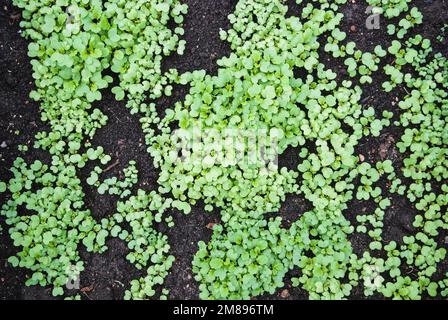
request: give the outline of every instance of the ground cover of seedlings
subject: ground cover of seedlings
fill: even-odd
[[[447,40],[448,3],[444,0],[357,1],[328,1],[198,0],[112,1],[51,1],[50,9],[28,16],[21,5],[39,1],[2,0],[0,8],[0,165],[0,239],[0,299],[47,299],[58,298],[93,299],[228,299],[334,299],[397,298],[412,299],[445,298],[448,293],[447,231],[448,175],[448,87]],[[215,162],[206,162],[200,172],[170,159],[173,145],[169,138],[176,128],[223,128],[223,124],[243,130],[264,127],[281,142],[278,168],[259,181],[264,163],[240,168],[242,176]],[[366,19],[375,23],[368,5],[384,6],[375,28],[366,28]],[[148,32],[132,32],[144,20],[159,38]],[[123,14],[136,7],[128,17],[130,24],[122,26]],[[79,36],[78,44],[63,42]],[[47,69],[31,60],[45,62]],[[20,26],[21,20],[34,23]]]

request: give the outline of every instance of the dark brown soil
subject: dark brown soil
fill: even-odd
[[[34,88],[31,68],[27,54],[27,41],[20,36],[20,10],[12,6],[11,0],[0,0],[0,145],[0,181],[8,180],[11,175],[9,168],[16,157],[20,155],[16,147],[21,144],[32,146],[35,133],[47,129],[39,118],[38,105],[29,99],[29,92]],[[185,19],[185,39],[187,43],[185,54],[181,56],[174,55],[165,60],[164,69],[177,68],[180,72],[204,69],[209,73],[216,73],[218,59],[230,53],[228,45],[219,39],[219,29],[229,29],[227,17],[233,10],[237,0],[184,0],[189,6],[189,12]],[[158,173],[153,166],[144,143],[144,136],[137,117],[130,114],[123,104],[116,102],[110,92],[105,91],[98,106],[109,118],[108,125],[98,132],[93,141],[93,145],[102,145],[118,164],[106,174],[118,175],[130,160],[136,160],[140,174],[139,188],[155,190]],[[176,226],[168,229],[164,224],[157,225],[158,229],[168,235],[176,261],[166,281],[172,299],[198,299],[198,285],[193,278],[191,262],[199,240],[207,241],[212,236],[207,224],[219,222],[219,213],[206,214],[200,204],[188,216],[172,211]],[[82,296],[86,299],[121,299],[131,280],[142,275],[125,259],[127,252],[126,244],[117,238],[108,242],[109,250],[103,254],[92,254],[80,249],[86,268],[81,277]],[[0,299],[51,299],[51,288],[27,287],[23,284],[30,273],[23,269],[11,268],[5,260],[16,251],[8,235],[4,219],[0,217],[0,223],[3,229],[0,235]],[[387,44],[390,40],[386,33],[386,21],[382,21],[380,30],[366,30],[365,25],[366,1],[354,0],[343,6],[342,10],[345,15],[343,29],[349,33],[349,39],[355,41],[362,50],[372,50],[376,44]],[[390,127],[380,137],[365,139],[356,150],[365,157],[365,161],[375,161],[386,158],[393,160],[397,168],[401,165],[402,157],[395,147],[401,133],[399,129]],[[413,231],[411,225],[415,210],[409,202],[393,195],[393,205],[386,214],[385,238],[397,240]],[[424,15],[424,24],[416,30],[433,40],[440,32],[441,27],[448,21],[448,2],[444,0],[417,0],[416,3]],[[116,197],[101,196],[85,185],[85,202],[98,220],[114,211]],[[398,91],[386,95],[379,86],[371,86],[364,94],[364,103],[380,110],[396,108],[392,102],[403,94]],[[310,208],[310,203],[298,196],[288,196],[280,211],[286,225]],[[304,291],[290,286],[290,276],[298,273],[294,270],[287,275],[285,287],[277,290],[276,294],[258,297],[262,299],[303,299],[308,297]],[[178,87],[172,97],[159,99],[157,103],[160,110],[171,106],[185,96],[188,88]],[[280,157],[280,164],[292,168],[298,164],[297,150],[289,149]],[[366,210],[365,205],[353,201],[346,213],[347,218],[354,222],[354,217],[359,211]],[[355,235],[351,238],[355,252],[362,252],[368,242],[359,235]],[[31,159],[49,159],[47,154],[33,151],[25,156]],[[433,48],[447,55],[447,46],[434,42]],[[297,15],[299,8],[289,0],[291,15]],[[353,294],[353,298],[362,298],[362,292],[358,287]],[[336,62],[330,59],[326,63],[337,70]],[[82,177],[86,177],[92,165],[81,172]],[[441,272],[448,270],[447,263],[443,263]],[[6,195],[0,195],[0,205],[6,199]],[[381,83],[383,78],[376,76],[377,83]],[[353,25],[357,32],[349,32]]]

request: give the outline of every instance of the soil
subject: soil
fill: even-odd
[[[23,156],[17,149],[18,144],[32,146],[35,134],[48,128],[40,119],[37,104],[28,98],[34,86],[30,61],[27,55],[27,40],[21,37],[19,24],[21,11],[11,4],[11,0],[0,0],[0,177],[1,182],[11,178],[9,169],[17,156]],[[189,12],[185,18],[185,31],[186,49],[183,56],[174,55],[164,60],[164,69],[176,68],[181,72],[203,69],[212,74],[217,72],[216,60],[230,53],[230,47],[219,39],[219,30],[231,27],[226,16],[234,10],[237,0],[182,0],[189,5]],[[108,176],[119,175],[130,160],[136,160],[140,175],[139,184],[135,187],[147,190],[155,190],[158,171],[152,166],[152,160],[146,151],[143,134],[137,117],[130,114],[123,104],[115,101],[111,93],[105,90],[102,101],[96,105],[109,117],[109,123],[98,132],[91,143],[103,146],[116,165],[107,172]],[[158,230],[167,234],[176,260],[170,274],[166,280],[166,286],[170,291],[169,299],[198,299],[199,290],[191,270],[191,262],[199,240],[208,241],[212,232],[207,226],[211,223],[219,223],[219,213],[204,214],[203,205],[198,204],[188,216],[172,211],[176,227],[170,228],[163,224],[157,226]],[[86,266],[80,280],[81,294],[84,299],[121,299],[131,280],[143,275],[125,259],[128,251],[125,243],[118,239],[108,241],[109,250],[103,254],[88,253],[81,249],[81,254]],[[5,260],[17,251],[8,235],[4,219],[0,217],[0,223],[3,230],[0,234],[0,299],[51,299],[51,288],[28,287],[23,284],[31,272],[23,269],[10,267]],[[341,8],[344,15],[343,28],[362,50],[372,50],[376,44],[386,45],[390,40],[386,33],[387,20],[382,20],[380,30],[367,30],[365,25],[367,2],[359,0],[351,0]],[[435,50],[447,55],[448,46],[435,40],[442,26],[448,19],[448,0],[419,0],[414,2],[423,13],[424,23],[415,31],[431,39]],[[365,161],[392,159],[397,169],[401,166],[403,157],[394,146],[402,133],[399,129],[390,126],[379,138],[368,138],[361,142],[357,151]],[[412,222],[417,210],[405,199],[391,195],[393,206],[386,212],[385,225],[385,240],[400,240],[402,236],[413,232]],[[403,93],[398,90],[388,94],[384,93],[377,84],[364,91],[363,104],[373,106],[378,110],[392,110]],[[109,196],[101,196],[84,184],[86,206],[91,209],[95,218],[100,219],[113,212],[117,198]],[[300,214],[311,208],[310,204],[300,196],[290,195],[283,204],[279,214],[283,216],[285,227],[298,218]],[[277,290],[275,294],[261,296],[256,299],[307,299],[307,293],[291,286],[290,277],[299,273],[293,269],[285,279],[286,286]],[[158,108],[162,110],[183,99],[189,88],[185,87],[177,87],[170,98],[162,98],[157,101]],[[280,158],[280,165],[293,169],[300,160],[294,148],[289,148]],[[352,223],[356,213],[370,209],[364,204],[353,200],[345,214]],[[354,234],[351,239],[355,252],[362,252],[368,243],[361,235]],[[48,160],[48,153],[32,151],[25,155],[26,160],[36,159]],[[290,15],[296,15],[302,9],[292,0],[288,0]],[[322,53],[325,63],[337,71],[339,63]],[[363,299],[361,289],[356,287],[351,298]],[[448,270],[448,262],[440,264],[440,276]],[[93,165],[89,165],[79,175],[85,179]],[[377,73],[373,83],[381,83],[384,79]],[[446,246],[445,237],[440,236],[440,246]],[[8,198],[3,193],[0,197],[0,205]]]

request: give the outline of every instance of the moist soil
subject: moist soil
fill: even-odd
[[[20,27],[21,11],[12,5],[12,0],[0,0],[0,181],[7,181],[11,176],[9,169],[16,158],[21,156],[30,161],[36,159],[49,162],[49,154],[31,148],[36,132],[48,130],[48,126],[40,120],[38,104],[29,98],[29,94],[34,88],[30,60],[27,54],[28,41],[22,37]],[[181,72],[203,69],[212,75],[217,73],[217,60],[231,53],[229,45],[219,39],[219,30],[231,28],[227,16],[234,11],[237,0],[182,0],[190,7],[184,24],[186,45],[184,56],[173,55],[165,59],[163,69],[177,68]],[[99,130],[92,141],[93,145],[101,145],[112,158],[113,166],[106,172],[106,177],[120,175],[130,160],[137,161],[140,178],[136,189],[154,190],[159,172],[153,167],[151,158],[146,151],[144,136],[137,117],[130,114],[123,103],[115,101],[110,91],[104,90],[102,101],[96,104],[109,118],[108,124]],[[211,236],[210,224],[220,223],[219,212],[205,213],[202,204],[197,204],[188,216],[173,210],[175,227],[171,228],[162,223],[155,227],[167,235],[176,260],[164,285],[170,290],[169,299],[198,299],[199,289],[191,268],[191,261],[197,250],[198,241],[208,241]],[[86,267],[80,278],[80,289],[71,293],[81,293],[82,299],[122,299],[130,281],[144,275],[125,259],[128,252],[126,244],[119,239],[110,239],[107,244],[109,248],[104,254],[87,253],[84,249],[80,248],[82,258]],[[9,237],[4,219],[0,217],[0,224],[3,230],[0,234],[0,299],[52,299],[50,287],[27,287],[24,283],[31,274],[27,269],[11,268],[6,259],[17,252]],[[392,40],[386,33],[387,20],[383,19],[379,30],[368,30],[365,26],[367,2],[359,0],[351,0],[341,8],[344,15],[342,28],[361,50],[372,51],[377,44],[386,45]],[[369,162],[391,159],[398,172],[404,159],[395,146],[403,132],[398,128],[391,126],[383,131],[380,137],[363,139],[357,149],[359,156]],[[448,46],[435,40],[448,18],[448,0],[419,0],[414,2],[423,13],[425,22],[411,33],[419,33],[432,40],[434,50],[447,56]],[[385,240],[401,241],[403,236],[413,233],[412,221],[417,212],[413,205],[403,197],[391,195],[392,205],[386,212],[384,234]],[[380,71],[374,74],[374,85],[365,88],[362,101],[365,106],[371,106],[380,111],[397,109],[397,103],[404,93],[398,89],[390,93],[383,92],[380,85],[385,79]],[[110,196],[102,196],[84,184],[86,206],[92,211],[95,218],[100,219],[113,213],[118,198]],[[267,215],[281,214],[286,227],[312,206],[302,196],[288,195],[279,212]],[[291,286],[290,278],[300,273],[293,269],[285,278],[285,286],[276,290],[275,294],[259,296],[253,299],[307,299],[307,292]],[[172,97],[165,97],[155,101],[160,111],[173,106],[176,101],[182,101],[188,91],[188,87],[175,87]],[[352,201],[344,215],[353,223],[358,213],[372,210],[373,203]],[[281,167],[295,168],[300,161],[295,148],[289,148],[279,159]],[[321,61],[337,72],[340,79],[344,79],[341,62],[333,59],[321,50]],[[355,252],[360,253],[366,249],[369,241],[364,236],[356,233],[350,237]],[[303,6],[296,5],[294,0],[288,0],[289,15],[299,15]],[[94,165],[90,164],[80,172],[80,177],[85,180]],[[363,300],[362,288],[355,288],[351,298]],[[438,276],[442,277],[448,268],[446,261],[439,265]],[[30,152],[23,154],[18,151],[18,145],[30,146]],[[439,245],[447,247],[446,233],[439,236]],[[8,194],[0,194],[0,204],[8,199]],[[387,182],[383,180],[383,190],[387,190]]]

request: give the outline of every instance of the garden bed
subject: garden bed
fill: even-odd
[[[38,159],[44,163],[50,163],[51,157],[46,151],[31,149],[37,132],[49,130],[49,125],[40,120],[39,105],[28,96],[35,87],[30,60],[27,53],[29,40],[22,38],[20,29],[21,11],[8,0],[2,2],[0,10],[0,60],[2,67],[2,74],[0,78],[0,181],[6,181],[12,177],[10,169],[15,159],[20,155],[29,163]],[[135,193],[139,188],[150,191],[156,189],[160,171],[154,167],[138,117],[125,108],[126,101],[117,101],[109,89],[102,89],[102,100],[93,103],[108,117],[108,124],[99,129],[92,140],[92,146],[102,146],[112,159],[104,172],[104,178],[122,175],[123,170],[131,160],[135,160],[139,171],[139,181],[131,190]],[[219,35],[220,29],[228,30],[231,26],[227,16],[235,10],[236,0],[183,0],[189,6],[184,21],[186,47],[183,56],[174,53],[163,61],[163,70],[176,68],[179,73],[203,69],[209,74],[216,75],[218,69],[217,60],[232,53],[229,44],[221,40]],[[221,223],[220,211],[215,208],[212,213],[205,212],[203,202],[199,201],[187,215],[175,209],[168,209],[176,225],[169,228],[165,222],[155,224],[155,229],[167,236],[175,260],[163,286],[170,290],[168,297],[172,299],[199,299],[199,285],[192,270],[192,261],[197,251],[199,241],[209,242],[211,238],[213,225]],[[81,274],[79,290],[66,291],[69,294],[79,294],[84,299],[122,299],[132,280],[144,276],[144,272],[138,270],[125,258],[129,252],[125,241],[118,238],[107,239],[108,250],[103,253],[87,252],[83,246],[79,247],[81,259],[85,264],[85,269]],[[11,266],[6,259],[18,252],[11,239],[4,218],[0,216],[0,222],[3,230],[0,235],[0,299],[52,299],[52,286],[25,286],[25,281],[33,274],[30,270]],[[347,33],[347,41],[354,41],[359,49],[372,52],[377,44],[388,47],[392,38],[385,32],[388,21],[382,17],[380,30],[367,30],[365,26],[367,2],[359,0],[353,0],[341,6],[340,10],[345,16],[339,28]],[[374,163],[378,161],[391,160],[396,171],[400,171],[406,154],[400,153],[397,146],[405,129],[393,125],[383,129],[378,137],[364,137],[354,151],[365,162]],[[385,242],[398,241],[414,232],[412,225],[418,211],[413,203],[404,196],[396,194],[388,194],[391,204],[384,217],[383,238]],[[436,38],[442,34],[441,29],[448,19],[448,3],[443,0],[425,1],[411,1],[423,14],[423,23],[411,30],[409,36],[420,34],[431,40],[434,51],[448,56],[448,42],[441,43]],[[407,92],[400,86],[387,94],[380,85],[388,78],[381,71],[373,75],[373,85],[363,86],[362,103],[374,107],[376,111],[393,110]],[[115,211],[117,196],[101,195],[85,182],[95,165],[90,162],[78,172],[85,195],[85,204],[96,220],[108,217]],[[314,205],[302,195],[288,194],[277,213],[269,213],[268,217],[281,216],[285,227],[289,226]],[[274,294],[264,294],[253,299],[307,299],[309,294],[304,290],[292,286],[290,278],[300,274],[299,268],[293,268],[285,277],[285,287],[276,288]],[[352,223],[356,223],[355,214],[374,210],[376,204],[372,201],[359,201],[353,198],[344,212],[346,219]],[[156,99],[158,111],[173,107],[176,102],[184,100],[189,88],[183,85],[175,85],[172,96]],[[319,61],[338,73],[338,79],[345,79],[344,65],[321,48]],[[299,163],[298,148],[290,147],[279,158],[279,166],[294,170]],[[363,233],[355,233],[349,236],[354,252],[361,255],[368,248],[369,240]],[[446,258],[438,264],[435,279],[442,279],[448,270],[448,262]],[[352,289],[349,298],[360,299],[366,298],[361,285]],[[439,247],[447,248],[448,235],[444,229],[436,238]],[[301,7],[288,0],[289,10],[288,15],[297,15]],[[386,194],[390,185],[384,179],[378,183]],[[11,196],[6,193],[0,193],[0,203],[4,203]],[[27,145],[30,151],[24,153],[17,150],[19,145]],[[383,298],[376,294],[370,297]],[[412,274],[413,270],[404,270]],[[424,293],[423,298],[430,297]]]

